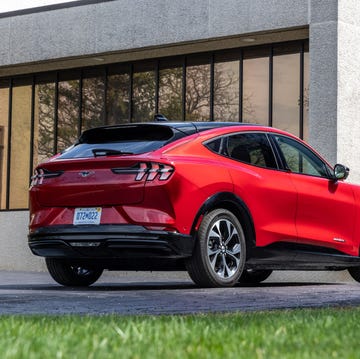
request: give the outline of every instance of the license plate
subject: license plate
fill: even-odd
[[[76,225],[87,225],[89,224],[94,225],[98,225],[100,224],[101,216],[102,209],[99,207],[95,208],[76,208],[74,213],[73,224]]]

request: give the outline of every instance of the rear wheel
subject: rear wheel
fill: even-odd
[[[248,284],[257,284],[265,280],[271,275],[272,271],[273,270],[263,270],[245,269],[240,277],[239,282],[239,283]]]
[[[360,267],[350,267],[352,268],[348,268],[348,271],[351,276],[355,281],[360,282]]]
[[[186,265],[190,276],[195,283],[203,287],[229,287],[235,285],[238,281],[242,273],[244,267],[246,256],[246,245],[244,233],[241,224],[233,213],[225,209],[217,209],[204,216],[203,220],[199,228],[197,242],[192,257],[188,259]]]
[[[61,259],[46,258],[46,262],[47,268],[50,274],[55,281],[62,285],[67,286],[88,286],[94,283],[98,280],[102,273],[104,269],[94,268],[90,268],[90,267],[71,264]]]

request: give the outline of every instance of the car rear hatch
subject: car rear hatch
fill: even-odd
[[[96,161],[90,162],[88,161],[76,160],[69,165],[62,162],[56,163],[50,163],[38,169],[39,177],[43,176],[42,182],[36,186],[37,199],[40,205],[45,206],[100,206],[113,205],[132,204],[141,202],[143,198],[145,181],[136,181],[134,170],[136,170],[138,161],[134,160],[116,161]],[[121,169],[124,171],[116,173],[112,169]]]
[[[172,171],[170,168],[147,161],[147,154],[185,135],[172,127],[153,124],[137,124],[139,125],[111,126],[89,130],[84,132],[76,144],[65,151],[57,157],[38,166],[32,179],[32,189],[40,206],[59,207],[78,207],[126,205],[143,202],[145,185],[147,176],[157,173],[161,176],[165,176],[166,171]]]

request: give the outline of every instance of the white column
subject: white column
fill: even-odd
[[[337,107],[337,161],[350,166],[350,172],[349,181],[360,184],[360,0],[338,0],[338,54],[337,52],[338,64],[337,68],[338,74],[337,94],[338,92]]]

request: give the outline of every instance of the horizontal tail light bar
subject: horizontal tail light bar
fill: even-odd
[[[174,167],[170,165],[160,163],[150,162],[149,163],[145,162],[141,162],[130,168],[112,168],[112,172],[116,174],[134,174],[136,181],[140,181],[145,179],[147,181],[152,181],[157,178],[162,181],[168,180],[174,171]]]
[[[34,170],[34,174],[31,178],[31,186],[41,185],[42,184],[44,179],[47,178],[52,178],[60,176],[63,172],[64,171],[60,171],[52,172],[45,169],[39,168]]]

